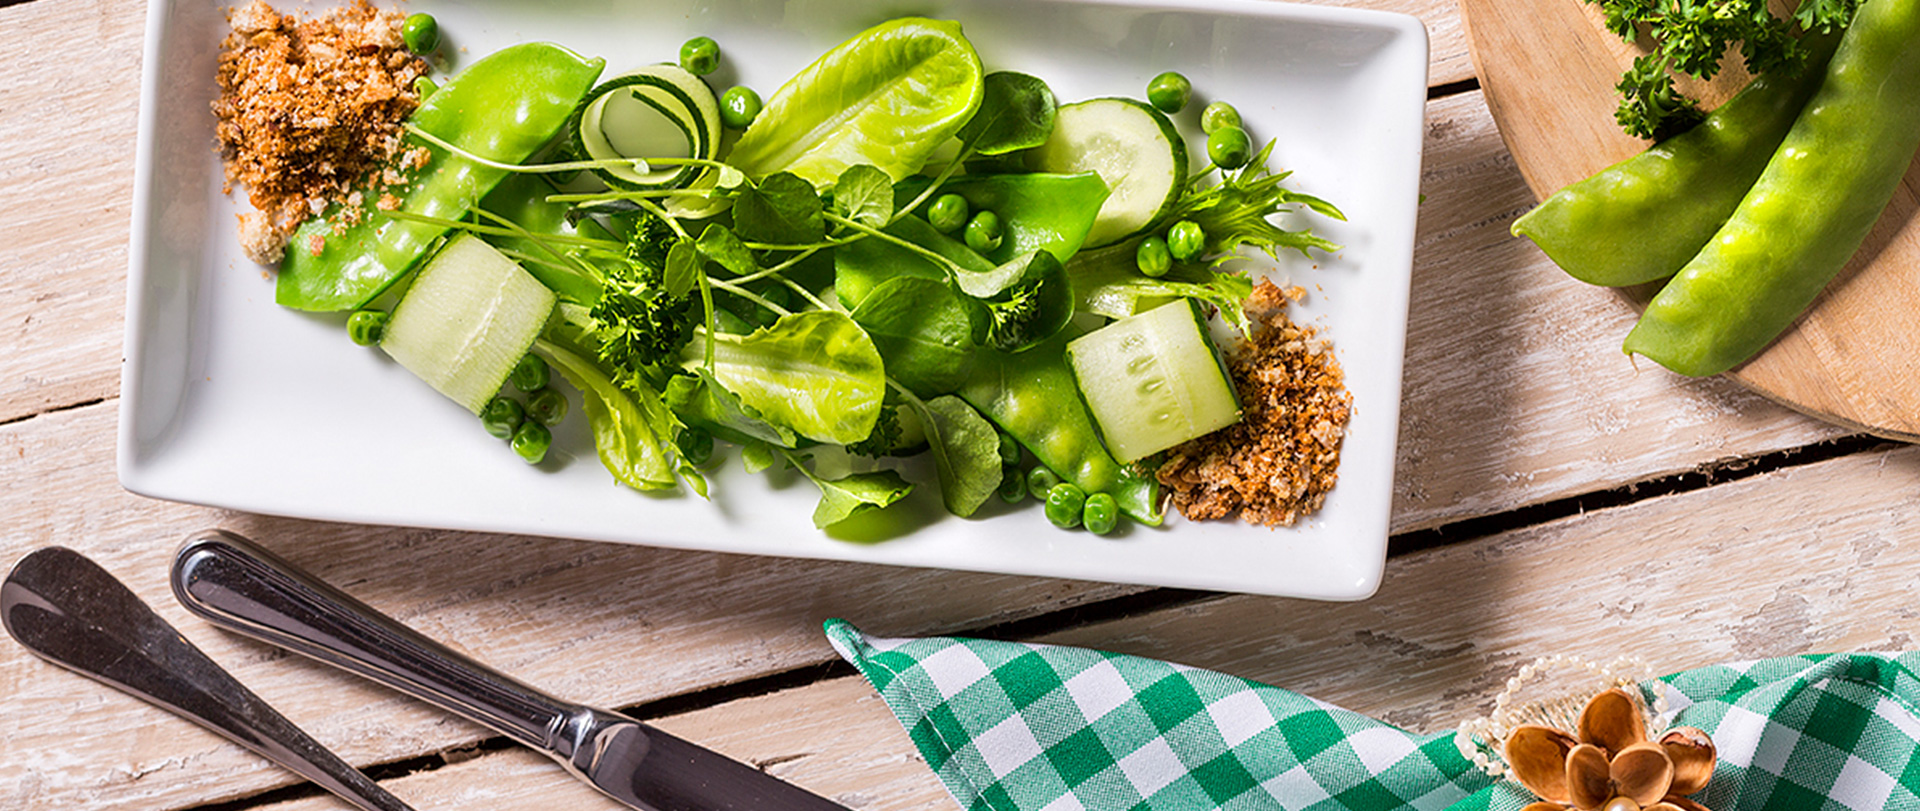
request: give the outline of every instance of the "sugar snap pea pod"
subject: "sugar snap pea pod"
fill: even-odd
[[[1512,234],[1530,238],[1563,270],[1580,281],[1607,286],[1633,285],[1670,277],[1694,257],[1737,208],[1809,99],[1821,85],[1827,63],[1840,37],[1836,34],[1808,34],[1809,61],[1796,76],[1763,75],[1713,111],[1702,123],[1581,181],[1562,188],[1512,224]]]
[[[1910,0],[1869,0],[1861,5],[1829,65],[1824,83],[1807,105],[1754,186],[1727,223],[1652,301],[1624,343],[1625,352],[1646,356],[1673,371],[1692,376],[1714,375],[1748,360],[1788,327],[1856,252],[1890,200],[1920,144],[1920,4]]]
[[[1111,493],[1124,513],[1142,523],[1156,526],[1161,523],[1157,482],[1137,476],[1114,460],[1102,444],[1064,355],[1066,343],[1083,332],[1070,326],[1059,334],[1017,355],[982,348],[959,395],[1028,450],[1041,464],[1089,493]]]
[[[474,63],[427,98],[408,120],[415,126],[472,154],[503,163],[521,163],[547,144],[566,123],[578,101],[590,89],[605,63],[601,58],[588,59],[551,43],[526,43],[505,48]],[[382,194],[377,185],[358,207],[338,206],[297,228],[279,273],[275,300],[284,306],[311,311],[339,311],[363,306],[421,261],[446,230],[439,226],[390,218],[377,205]],[[425,165],[405,172],[412,180],[391,190],[405,212],[447,219],[459,219],[508,174],[430,146],[431,156]],[[426,145],[409,135],[403,150]]]

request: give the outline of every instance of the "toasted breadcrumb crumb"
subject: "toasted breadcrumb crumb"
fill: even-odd
[[[420,103],[412,82],[428,70],[425,61],[407,51],[399,33],[404,17],[396,11],[377,11],[362,0],[304,21],[279,13],[261,0],[229,12],[231,31],[223,42],[218,72],[221,95],[212,105],[226,170],[226,189],[243,184],[258,216],[242,218],[242,247],[255,262],[277,264],[294,228],[332,203],[345,201],[364,174],[379,167],[400,145],[401,123]]]
[[[1352,398],[1344,386],[1344,371],[1314,327],[1293,324],[1286,315],[1287,305],[1305,295],[1299,287],[1283,288],[1262,280],[1247,303],[1247,313],[1256,321],[1253,335],[1231,355],[1228,366],[1243,409],[1243,421],[1170,449],[1155,475],[1169,493],[1172,505],[1190,520],[1222,519],[1236,513],[1250,524],[1287,527],[1320,509],[1337,481],[1339,455],[1351,416]]]

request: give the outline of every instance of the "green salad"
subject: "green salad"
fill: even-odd
[[[405,124],[411,182],[330,209],[298,229],[275,282],[279,305],[343,314],[354,342],[378,348],[464,408],[527,462],[542,462],[562,419],[586,419],[600,461],[616,480],[637,490],[706,493],[718,442],[732,444],[749,472],[790,466],[820,488],[814,523],[823,528],[897,502],[912,489],[896,459],[930,456],[946,510],[967,517],[991,497],[1039,499],[1053,524],[1105,534],[1125,519],[1156,526],[1163,519],[1152,468],[1157,453],[1241,420],[1240,404],[1207,322],[1216,317],[1244,332],[1251,281],[1233,257],[1337,249],[1319,235],[1278,226],[1270,215],[1297,210],[1343,219],[1333,204],[1284,187],[1228,102],[1215,101],[1198,117],[1208,162],[1198,166],[1173,118],[1194,96],[1181,74],[1160,74],[1135,97],[1059,102],[1043,77],[987,69],[957,22],[909,17],[879,24],[834,47],[764,98],[752,88],[709,86],[724,45],[703,36],[687,41],[675,59],[603,78],[604,62],[549,43],[524,43],[492,53],[432,88]],[[408,47],[431,49],[440,37],[431,18],[408,20]],[[830,476],[820,461],[835,453],[875,460]],[[562,379],[579,393],[579,414],[555,387]]]

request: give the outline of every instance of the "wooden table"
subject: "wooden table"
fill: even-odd
[[[1442,730],[1486,709],[1506,678],[1537,655],[1637,653],[1662,672],[1719,661],[1819,651],[1912,649],[1920,623],[1920,451],[1819,424],[1717,379],[1685,380],[1645,364],[1636,369],[1616,349],[1633,316],[1615,295],[1569,280],[1506,226],[1533,202],[1481,98],[1454,0],[1345,0],[1422,17],[1432,36],[1431,88],[1393,519],[1394,549],[1380,593],[1364,603],[1330,604],[1026,578],[684,552],[618,545],[296,521],[146,500],[121,490],[114,469],[136,101],[145,4],[123,0],[36,0],[0,8],[0,433],[0,564],[52,543],[78,548],[124,579],[186,635],[301,726],[420,808],[614,808],[546,760],[432,708],[210,627],[181,610],[164,585],[169,555],[188,533],[217,524],[252,536],[408,623],[557,694],[634,713],[861,810],[952,807],[882,703],[826,646],[818,622],[838,615],[880,634],[968,634],[1084,645],[1180,661],[1281,685],[1419,730]],[[316,809],[344,807],[263,760],[158,710],[42,662],[8,640],[0,652],[0,808]]]

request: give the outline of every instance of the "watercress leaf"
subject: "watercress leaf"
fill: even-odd
[[[848,219],[873,228],[882,228],[892,218],[894,197],[891,178],[875,167],[864,163],[848,167],[841,175],[834,188],[833,198],[835,211]]]
[[[888,376],[919,396],[930,397],[954,391],[965,381],[977,346],[971,337],[973,326],[966,306],[942,280],[917,277],[897,277],[878,286],[853,312],[851,317],[866,330],[883,359]]]
[[[739,236],[749,241],[778,244],[804,245],[820,241],[825,236],[825,225],[820,198],[812,185],[791,173],[780,172],[766,177],[756,186],[743,189],[735,201],[733,211],[735,229]]]
[[[730,153],[729,162],[753,178],[787,170],[822,188],[834,183],[849,165],[871,163],[896,181],[918,171],[930,153],[950,137],[976,112],[983,94],[981,63],[957,22],[902,17],[869,28],[826,53],[776,91]]]
[[[743,335],[698,336],[682,352],[683,363],[690,369],[703,364],[708,339],[713,341],[713,379],[769,424],[785,427],[816,441],[844,445],[861,441],[871,433],[885,393],[883,362],[871,339],[848,315],[836,311],[816,310],[782,316],[774,325]]]
[[[983,97],[978,111],[957,133],[958,138],[976,153],[991,156],[1039,146],[1046,142],[1054,127],[1057,100],[1048,85],[1036,76],[1001,70],[983,77]]]
[[[974,341],[1008,352],[1024,350],[1058,333],[1072,319],[1075,303],[1072,284],[1062,262],[1046,251],[1034,251],[1005,263],[986,273],[963,271],[953,274],[956,288],[977,303],[972,307]]]
[[[733,231],[715,222],[706,226],[695,245],[703,256],[736,275],[749,274],[759,269],[752,253]]]
[[[652,390],[635,380],[623,388],[589,359],[553,341],[538,339],[533,348],[583,394],[583,408],[592,430],[598,457],[615,479],[638,490],[663,490],[676,486],[675,467],[663,439],[677,435],[678,421]]]
[[[757,440],[752,440],[742,444],[742,460],[745,471],[750,474],[758,473],[771,467],[779,461],[779,453],[772,444]]]
[[[972,407],[956,396],[946,395],[927,400],[920,411],[939,474],[943,500],[949,512],[962,517],[971,516],[1001,485],[1003,461],[999,452],[999,435],[995,428]]]
[[[694,374],[676,376],[669,381],[665,391],[666,403],[684,423],[704,428],[717,438],[743,445],[757,441],[790,448],[797,444],[797,437],[791,429],[770,424],[761,418],[757,411],[743,403],[703,369],[695,369]]]
[[[906,496],[913,487],[892,469],[871,472],[851,474],[837,479],[811,479],[821,488],[822,496],[812,516],[815,527],[823,529],[862,513],[886,507]]]
[[[694,287],[697,281],[696,274],[702,273],[700,254],[693,241],[684,238],[675,240],[670,247],[667,255],[662,283],[667,294],[676,299],[687,295]]]

